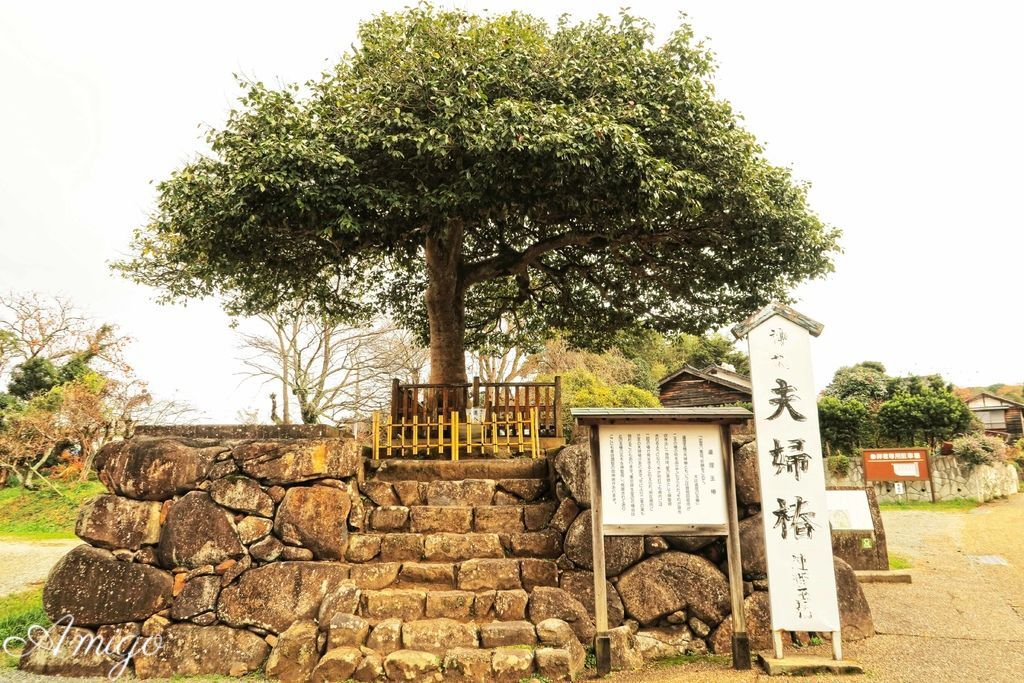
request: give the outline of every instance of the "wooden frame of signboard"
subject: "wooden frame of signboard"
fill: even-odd
[[[753,417],[751,411],[736,407],[713,408],[614,409],[604,408],[572,409],[577,425],[589,427],[593,565],[596,627],[595,652],[599,677],[606,675],[611,671],[604,540],[605,536],[683,535],[692,536],[725,536],[727,540],[727,555],[733,631],[732,648],[734,669],[751,669],[750,649],[743,604],[744,597],[738,516],[735,488],[735,471],[732,452],[731,426],[745,423]],[[603,524],[599,429],[603,425],[669,425],[673,424],[718,425],[725,485],[727,523],[723,525]]]

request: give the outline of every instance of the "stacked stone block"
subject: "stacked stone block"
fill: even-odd
[[[259,669],[284,681],[403,680],[517,681],[537,674],[553,681],[578,677],[595,634],[593,585],[586,445],[573,445],[545,459],[367,462],[351,438],[239,441],[161,436],[109,444],[96,459],[99,476],[110,492],[84,505],[76,531],[86,544],[70,552],[53,570],[43,594],[50,618],[73,617],[76,628],[95,634],[161,635],[162,647],[156,653],[137,653],[129,664],[139,678],[210,674],[239,675]],[[618,537],[606,539],[608,610],[613,632],[613,667],[635,668],[648,658],[728,649],[730,607],[722,541],[679,537]],[[756,479],[749,467],[739,476],[744,519],[744,571],[754,647],[770,640]],[[848,638],[870,631],[870,614],[854,580],[844,610]],[[22,659],[24,669],[62,674],[69,664],[36,652]],[[100,658],[86,666],[76,661],[76,674],[106,674],[112,659]],[[750,445],[738,444],[737,463],[752,463]]]

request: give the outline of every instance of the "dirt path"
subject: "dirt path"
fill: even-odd
[[[883,513],[890,551],[911,559],[913,584],[870,584],[863,586],[872,609],[877,635],[864,641],[845,644],[845,655],[860,662],[866,668],[865,676],[845,677],[822,676],[803,680],[907,683],[921,681],[932,683],[979,681],[998,683],[1024,680],[1024,543],[1020,542],[1024,527],[1024,494],[965,512],[900,511]],[[656,680],[668,683],[726,681],[767,681],[771,678],[756,672],[737,673],[718,665],[704,663],[657,669],[644,674],[616,675],[611,680],[627,683]],[[815,648],[817,654],[829,655],[827,648]]]
[[[16,593],[42,583],[53,566],[66,552],[82,542],[72,539],[64,540],[26,541],[0,537],[0,596]]]

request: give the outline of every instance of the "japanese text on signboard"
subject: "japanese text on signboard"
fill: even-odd
[[[819,432],[815,392],[810,365],[808,330],[781,316],[772,316],[749,331],[755,421],[758,441],[758,457],[773,629],[801,631],[833,631],[839,628],[828,514],[825,499],[825,479]]]
[[[603,503],[603,522],[608,525],[639,524],[726,524],[725,495],[718,426],[712,425],[602,425],[600,429],[602,489],[605,493]]]

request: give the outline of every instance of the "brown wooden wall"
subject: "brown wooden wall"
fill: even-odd
[[[1021,408],[1016,406],[1011,406],[1006,411],[1006,432],[1011,435],[1011,440],[1015,441],[1020,438],[1024,437],[1024,415]]]
[[[751,401],[751,394],[702,379],[684,375],[668,382],[661,386],[660,401],[664,407],[689,407],[712,406]]]

